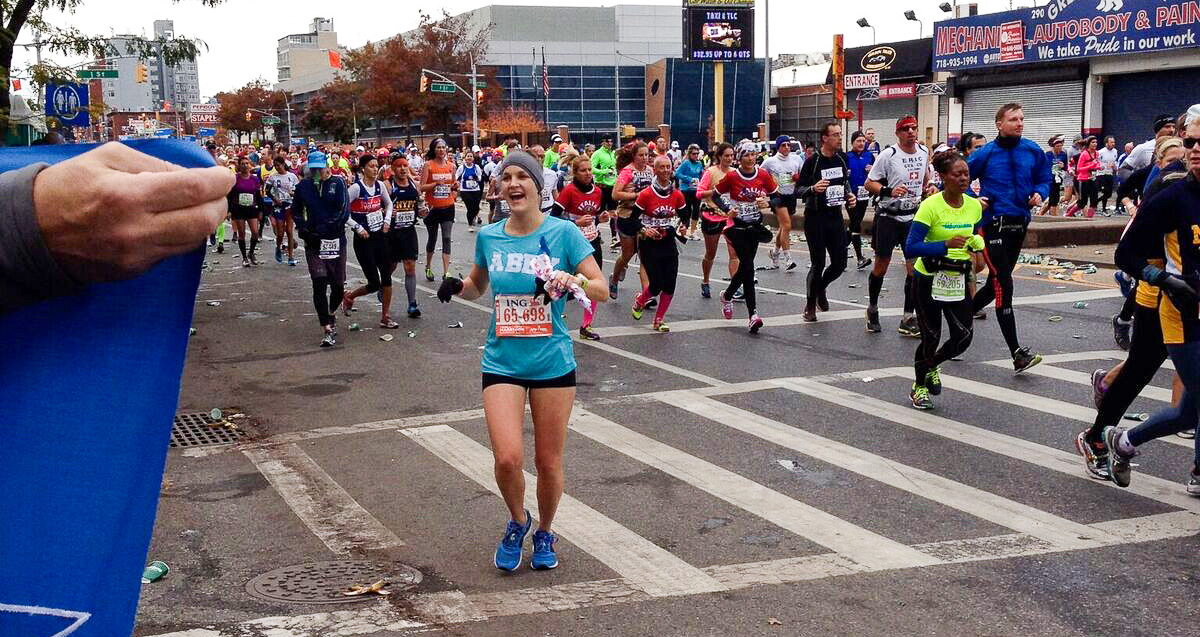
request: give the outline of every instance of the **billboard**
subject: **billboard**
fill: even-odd
[[[992,67],[1009,64],[1074,60],[1106,55],[1133,54],[1197,47],[1200,36],[1200,3],[1195,0],[1108,0],[1098,3],[1081,0],[1056,0],[1045,5],[940,22],[934,25],[933,52],[933,71],[951,71]]]
[[[214,124],[218,122],[219,104],[191,104],[189,107],[189,121],[193,124]]]
[[[746,61],[754,58],[754,0],[683,0],[684,61],[712,62],[727,61]]]

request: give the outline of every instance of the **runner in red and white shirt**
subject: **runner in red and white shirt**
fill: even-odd
[[[643,269],[647,276],[648,284],[634,300],[632,314],[635,320],[640,320],[643,310],[652,298],[659,299],[652,330],[659,332],[669,332],[669,328],[663,321],[671,303],[675,290],[678,271],[678,252],[675,240],[687,241],[678,235],[676,226],[679,211],[687,207],[686,197],[672,184],[674,169],[671,158],[664,154],[656,157],[652,164],[655,178],[651,185],[639,193],[634,205],[634,213],[631,218],[638,222],[638,254]]]
[[[575,223],[592,246],[597,265],[603,267],[603,245],[599,233],[598,223],[605,223],[608,219],[608,213],[602,210],[603,194],[600,188],[595,185],[590,159],[584,155],[579,155],[571,163],[571,181],[559,192],[554,206],[557,210],[554,216],[561,216]],[[579,332],[581,338],[598,341],[601,337],[591,329],[594,318],[594,307],[586,310]]]
[[[731,204],[725,204],[720,197],[711,199],[732,219],[732,225],[724,231],[739,259],[739,266],[727,289],[721,296],[722,310],[726,319],[731,319],[733,314],[732,299],[731,295],[741,286],[744,292],[744,299],[749,315],[749,331],[756,334],[764,323],[756,313],[755,276],[754,262],[759,243],[769,242],[773,237],[773,233],[763,225],[762,211],[769,206],[768,197],[778,190],[777,184],[771,175],[756,164],[758,147],[750,140],[744,140],[736,147],[737,169],[727,174],[715,188],[717,193],[729,195]]]

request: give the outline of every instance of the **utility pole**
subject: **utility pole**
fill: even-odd
[[[764,55],[765,59],[764,80],[763,113],[763,118],[765,139],[759,140],[768,143],[771,138],[770,116],[769,112],[771,83],[771,59],[769,51],[769,0],[763,0],[764,16]]]
[[[292,143],[292,123],[290,103],[291,94],[284,92],[286,112],[287,122],[287,144],[289,147]]]

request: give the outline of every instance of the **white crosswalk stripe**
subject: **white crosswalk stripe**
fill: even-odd
[[[1082,462],[1078,455],[1005,434],[889,403],[833,385],[815,382],[801,378],[774,380],[778,386],[875,417],[1039,466],[1061,473],[1089,480],[1084,474]],[[1200,513],[1200,499],[1187,496],[1180,484],[1148,475],[1138,475],[1126,491],[1194,513]],[[880,375],[886,370],[872,370],[871,374]],[[1113,483],[1098,483],[1118,488]]]
[[[677,392],[678,401],[671,401],[681,408],[729,427],[922,497],[1064,548],[1086,548],[1099,546],[1105,543],[1091,528],[1034,508],[853,447],[690,392]]]
[[[1030,374],[1090,387],[1092,383],[1090,374],[1069,369],[1057,367],[1052,365],[1041,364],[1027,370],[1024,374]],[[1171,390],[1153,386],[1147,386],[1140,392],[1140,396],[1161,402],[1171,402],[1172,397]]]
[[[899,568],[932,564],[937,561],[909,547],[847,522],[818,509],[804,504],[741,476],[664,444],[584,410],[580,410],[570,424],[570,429],[711,494],[807,539],[838,552],[856,562],[875,568]]]
[[[654,597],[692,594],[724,590],[722,586],[705,573],[568,495],[563,494],[555,520],[554,531],[628,580],[637,588]],[[433,426],[424,428],[402,430],[404,434],[480,485],[499,495],[492,469],[494,461],[490,450],[449,426]],[[526,471],[526,509],[537,512],[537,479]]]

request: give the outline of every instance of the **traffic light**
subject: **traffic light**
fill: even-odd
[[[476,94],[476,101],[483,101],[484,97],[484,90],[482,89],[477,89]]]
[[[135,78],[137,83],[146,83],[148,80],[148,69],[146,65],[141,63],[138,63],[135,68]]]
[[[429,88],[429,77],[423,74],[420,77],[420,87],[419,92],[423,93],[427,92]]]
[[[245,118],[248,122],[252,120],[253,115],[251,111],[247,110],[245,114]]]

